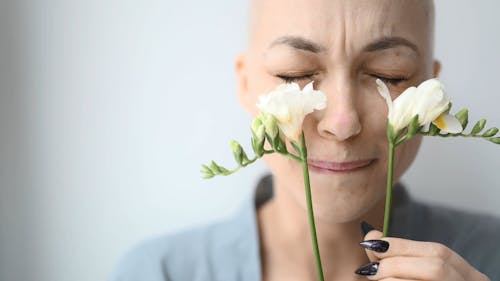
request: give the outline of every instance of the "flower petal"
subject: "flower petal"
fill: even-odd
[[[273,116],[277,119],[279,128],[284,135],[292,140],[298,140],[302,129],[302,124],[305,116],[315,110],[326,108],[326,97],[320,90],[314,90],[312,82],[305,86],[302,91],[297,83],[287,83],[277,86],[275,90],[264,96],[259,97],[259,102],[257,106],[262,113],[269,114]]]
[[[377,89],[380,94],[385,100],[387,104],[388,108],[388,116],[390,116],[392,112],[393,108],[393,104],[392,99],[390,95],[390,93],[387,87],[383,81],[379,79],[376,79],[377,87]]]
[[[302,89],[303,93],[309,93],[314,91],[313,86],[314,81],[312,81],[306,85],[303,89],[303,91]]]
[[[434,78],[425,81],[420,84],[417,88],[417,93],[418,97],[416,100],[414,108],[414,113],[419,115],[419,121],[420,125],[424,125],[429,123],[438,118],[448,107],[450,99],[444,92],[444,88],[440,81]]]
[[[413,108],[415,101],[417,93],[417,87],[409,87],[398,96],[393,102],[393,110],[389,116],[389,120],[393,127],[396,132],[408,126],[411,121],[415,115]]]
[[[431,122],[435,125],[442,131],[450,133],[461,133],[463,130],[462,126],[458,119],[454,116],[449,114],[441,114],[438,118]]]

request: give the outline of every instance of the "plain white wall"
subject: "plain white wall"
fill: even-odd
[[[260,163],[229,177],[206,181],[199,178],[199,165],[211,159],[230,165],[233,161],[227,142],[233,138],[247,145],[249,118],[239,109],[233,66],[234,55],[245,46],[246,1],[135,1],[127,0],[45,1],[24,0],[1,3],[0,88],[0,280],[47,281],[84,280],[105,280],[119,256],[142,239],[221,218],[233,213],[265,168]],[[500,125],[498,77],[500,41],[497,12],[500,8],[499,1],[438,0],[437,5],[437,38],[436,55],[443,63],[442,78],[457,108],[468,106],[473,120],[488,116],[492,124]],[[427,138],[414,166],[404,179],[416,197],[470,209],[499,214],[500,190],[499,185],[500,147],[483,141],[436,139]]]

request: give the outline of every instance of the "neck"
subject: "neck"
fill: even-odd
[[[260,234],[262,266],[264,280],[317,280],[317,275],[311,239],[309,222],[307,218],[307,211],[293,201],[290,195],[285,193],[280,194],[279,190],[285,190],[280,188],[275,188],[275,197],[262,206],[258,211],[259,230]],[[366,216],[350,222],[337,223],[325,222],[319,218],[315,219],[319,245],[324,274],[327,280],[362,280],[352,272],[360,266],[369,262],[365,252],[358,244],[363,238],[360,227],[360,221],[365,220],[373,224],[377,229],[381,229],[383,214],[383,202],[380,203]]]

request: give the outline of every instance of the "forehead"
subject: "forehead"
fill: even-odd
[[[395,36],[407,39],[419,47],[424,55],[432,46],[433,12],[431,0],[292,0],[253,0],[251,21],[251,43],[256,50],[265,48],[278,37],[288,35],[305,37],[329,49],[349,51],[358,49],[377,38]]]

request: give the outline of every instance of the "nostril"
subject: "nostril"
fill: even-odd
[[[330,139],[334,139],[338,141],[343,141],[354,137],[360,134],[362,129],[357,113],[352,112],[349,114],[325,114],[322,119],[318,123],[318,133],[323,137]]]

